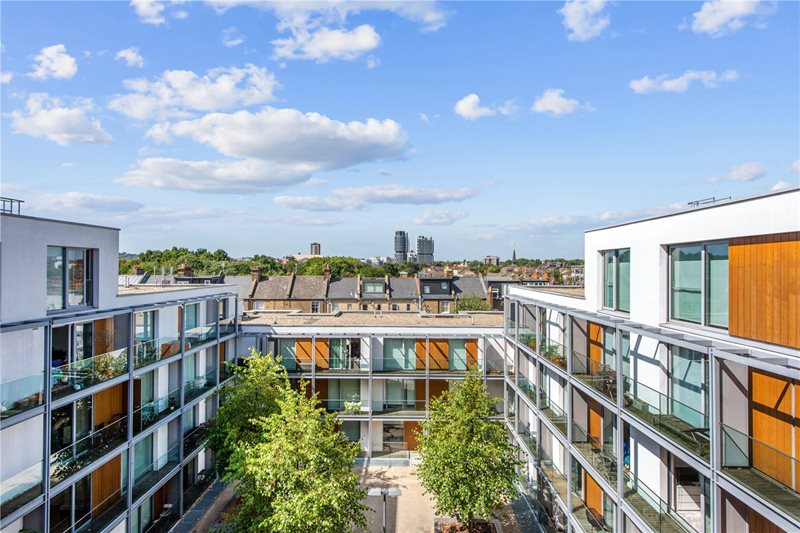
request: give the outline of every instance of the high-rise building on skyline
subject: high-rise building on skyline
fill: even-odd
[[[432,237],[418,236],[416,249],[417,257],[417,262],[422,265],[431,265],[434,260],[434,241]]]
[[[310,246],[310,255],[315,256],[320,256],[321,254],[321,247],[320,243],[314,242],[312,242]]]
[[[407,232],[402,230],[395,231],[394,241],[395,263],[404,263],[408,262],[409,240]]]

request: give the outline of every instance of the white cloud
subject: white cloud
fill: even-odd
[[[166,22],[165,18],[163,14],[165,7],[164,2],[153,0],[131,0],[130,4],[134,9],[141,22],[153,25],[159,25]]]
[[[0,72],[0,84],[7,84],[11,82],[14,76],[15,75],[11,72],[7,71],[2,71],[4,72]]]
[[[66,192],[54,194],[49,193],[33,195],[28,202],[32,209],[38,211],[49,211],[58,212],[80,210],[99,212],[126,212],[140,210],[145,205],[121,196],[114,196],[73,192]]]
[[[100,121],[89,117],[87,113],[92,109],[92,102],[88,99],[76,99],[71,107],[64,106],[59,98],[51,97],[45,93],[35,93],[30,95],[26,103],[25,111],[17,110],[10,113],[12,132],[24,134],[39,138],[45,138],[62,146],[67,146],[77,143],[84,143],[107,144],[112,142],[112,136],[102,128]]]
[[[70,162],[62,162],[61,167],[64,168],[72,168],[75,166],[74,163]]]
[[[372,69],[377,68],[380,64],[380,60],[373,56],[369,56],[366,61],[366,65],[368,69]]]
[[[465,119],[474,121],[482,117],[495,115],[496,111],[490,108],[480,106],[480,98],[476,93],[471,93],[460,100],[455,104],[454,109],[455,113]]]
[[[172,136],[169,131],[170,125],[168,122],[154,124],[145,133],[145,137],[151,139],[156,142],[164,144],[172,143]]]
[[[138,47],[131,47],[118,51],[114,60],[124,60],[127,66],[134,67],[142,68],[144,65],[144,60],[139,51]]]
[[[765,175],[765,170],[761,164],[754,162],[748,162],[731,168],[729,172],[723,176],[713,176],[708,180],[711,182],[725,181],[738,182],[748,182],[753,181],[762,177]]]
[[[771,191],[776,191],[792,187],[793,185],[783,180],[781,180],[777,182],[772,186]]]
[[[33,70],[28,75],[29,77],[42,80],[50,78],[63,79],[70,79],[77,73],[77,64],[75,58],[67,54],[64,44],[57,44],[52,46],[41,48],[40,53],[34,56],[35,63],[32,66]]]
[[[179,11],[174,11],[171,15],[173,19],[179,20],[183,20],[188,18],[189,17],[189,13],[187,11],[183,10],[177,10]]]
[[[586,41],[599,36],[602,32],[610,23],[610,16],[605,12],[606,4],[605,0],[568,0],[558,12],[563,16],[563,24],[567,31],[567,38],[571,41]]]
[[[380,46],[381,38],[371,25],[363,24],[352,30],[340,29],[332,29],[323,27],[315,31],[301,30],[295,30],[290,38],[272,40],[272,43],[275,47],[273,57],[277,59],[308,59],[322,63],[335,59],[351,61]]]
[[[467,188],[444,189],[440,188],[423,188],[411,187],[398,184],[384,184],[335,189],[332,194],[324,197],[304,196],[278,196],[273,199],[275,203],[295,209],[307,211],[350,211],[362,209],[371,204],[403,204],[420,205],[462,201],[474,196],[474,190]]]
[[[692,83],[696,81],[702,84],[706,88],[716,88],[720,82],[728,82],[738,80],[738,72],[734,70],[729,70],[719,74],[713,71],[707,71],[687,70],[681,75],[675,78],[669,78],[668,75],[662,75],[655,78],[645,76],[637,80],[633,80],[629,83],[629,87],[635,92],[640,94],[644,94],[652,92],[686,92],[690,87]]]
[[[186,118],[192,116],[192,112],[205,112],[229,109],[263,103],[272,99],[275,91],[279,86],[273,74],[265,68],[249,64],[242,68],[236,67],[210,69],[202,76],[187,70],[166,70],[153,81],[142,78],[125,80],[124,84],[131,92],[127,94],[113,96],[109,103],[109,108],[138,120],[172,118]]]
[[[800,173],[800,160],[797,160],[793,162],[792,166],[792,170],[795,172],[796,172]]]
[[[222,41],[225,47],[235,47],[245,42],[246,38],[236,27],[227,27],[223,32],[223,37]]]
[[[711,0],[703,3],[700,10],[693,14],[692,30],[696,33],[704,33],[714,37],[725,35],[739,30],[746,25],[746,19],[755,16],[762,16],[770,14],[774,9],[757,0]]]
[[[572,113],[582,108],[588,111],[593,111],[593,108],[587,104],[581,105],[578,100],[566,98],[564,95],[565,91],[562,89],[552,88],[544,91],[535,101],[531,109],[535,113],[546,113],[554,116],[558,116]]]
[[[466,213],[461,211],[446,211],[442,210],[426,209],[418,216],[413,219],[413,223],[416,225],[438,225],[440,226],[451,225],[457,221],[466,217]]]
[[[427,124],[430,124],[431,121],[429,117],[426,113],[422,112],[418,114],[421,121]]]

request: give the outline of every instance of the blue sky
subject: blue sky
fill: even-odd
[[[793,2],[566,2],[506,3],[362,2],[312,3],[135,1],[131,2],[1,2],[2,150],[0,165],[3,195],[26,200],[25,213],[121,227],[121,250],[134,251],[175,245],[224,249],[235,255],[282,255],[307,250],[309,241],[321,242],[324,255],[391,255],[395,229],[435,237],[437,258],[509,257],[514,242],[520,257],[581,257],[583,229],[672,210],[698,198],[749,195],[800,182],[800,4]]]

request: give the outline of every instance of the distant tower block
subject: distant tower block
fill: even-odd
[[[395,262],[398,263],[405,263],[409,261],[408,255],[409,249],[409,242],[408,235],[406,231],[399,230],[395,232],[394,240]]]
[[[315,256],[320,256],[321,254],[321,247],[320,243],[314,242],[312,242],[310,246],[310,255]]]
[[[431,265],[434,260],[434,241],[432,237],[417,236],[417,263],[424,265]]]

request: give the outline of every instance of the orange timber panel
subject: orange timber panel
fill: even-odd
[[[430,370],[447,370],[449,367],[449,342],[445,339],[429,339],[429,349],[430,353],[429,358]]]
[[[601,412],[601,407],[599,403],[592,398],[587,399],[588,413],[588,435],[597,440],[592,443],[597,448],[603,441],[602,431],[603,425],[603,418]]]
[[[467,339],[465,343],[467,355],[467,368],[470,369],[478,366],[478,343],[477,339]]]
[[[318,369],[329,369],[329,339],[319,339],[319,338],[315,340],[316,360],[316,364]]]
[[[94,341],[94,355],[99,355],[107,353],[113,350],[114,341],[113,337],[114,333],[113,317],[103,319],[95,320],[93,325]]]
[[[603,333],[602,326],[588,321],[588,345],[589,359],[595,362],[598,366],[602,363],[603,337]],[[590,371],[594,371],[596,369],[589,369]]]
[[[786,533],[782,529],[752,509],[748,508],[747,511],[747,520],[750,533]]]
[[[753,437],[751,455],[753,467],[788,487],[792,487],[792,420],[792,391],[793,383],[789,379],[757,370],[750,369],[751,415],[751,433]]]
[[[600,516],[602,516],[603,509],[602,505],[603,495],[601,488],[588,472],[584,471],[585,483],[585,503],[587,508],[596,512]]]
[[[425,370],[426,360],[426,343],[425,339],[417,339],[415,343],[415,348],[416,364],[415,368],[418,370]]]
[[[315,384],[315,391],[319,400],[322,401],[329,399],[329,393],[328,380],[324,379],[316,379]],[[327,407],[324,403],[322,407]],[[333,399],[338,399],[337,397]]]
[[[440,379],[431,379],[429,382],[429,394],[431,399],[437,397],[449,388],[448,381]]]
[[[800,309],[800,232],[788,233],[732,239],[729,243],[729,333],[732,335],[800,349],[800,327],[798,317]]]
[[[296,359],[298,364],[310,364],[312,361],[312,339],[296,339]]]
[[[417,450],[419,443],[415,432],[420,429],[419,422],[407,421],[404,424],[404,439],[408,450]]]
[[[95,394],[92,399],[92,406],[95,428],[100,424],[106,424],[114,421],[122,417],[127,411],[127,397],[125,383],[121,383],[117,385],[101,391]]]
[[[92,514],[95,518],[114,503],[119,496],[121,485],[121,456],[116,456],[100,467],[91,474],[92,490],[92,503],[93,507]]]

